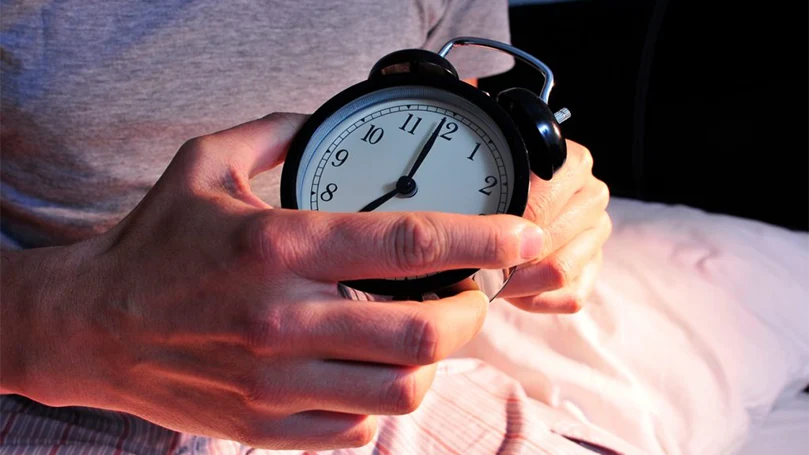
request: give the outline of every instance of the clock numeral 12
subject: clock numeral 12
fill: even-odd
[[[455,122],[450,122],[446,124],[446,128],[450,131],[448,131],[440,135],[441,138],[449,141],[453,139],[450,136],[458,130],[458,126]]]
[[[382,138],[384,134],[384,130],[380,127],[376,127],[371,123],[370,128],[366,134],[361,140],[367,142],[371,144],[375,144],[379,142]]]
[[[420,117],[416,117],[416,121],[413,125],[409,130],[406,129],[408,125],[413,117],[413,113],[408,113],[408,116],[404,123],[399,129],[405,131],[410,134],[413,135],[416,129],[422,120],[422,118]]]
[[[479,192],[488,196],[491,194],[490,188],[492,188],[497,184],[498,180],[493,176],[486,176],[485,181],[488,185],[478,190]]]

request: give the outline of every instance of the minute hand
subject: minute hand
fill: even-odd
[[[446,117],[443,117],[437,128],[434,131],[422,149],[417,158],[412,168],[407,176],[412,178],[420,166],[431,149],[439,134],[446,120]]]

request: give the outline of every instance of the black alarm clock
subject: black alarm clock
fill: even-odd
[[[552,72],[544,63],[527,53],[505,43],[474,37],[460,37],[450,41],[437,53],[421,49],[407,49],[394,52],[380,59],[371,70],[368,79],[346,89],[329,100],[311,115],[291,143],[282,171],[281,200],[282,208],[335,212],[391,211],[435,211],[478,215],[501,214],[523,215],[527,204],[530,172],[548,181],[566,160],[566,145],[559,126],[571,114],[565,109],[555,113],[546,104],[554,82]],[[453,47],[465,45],[485,47],[508,53],[542,73],[545,81],[539,95],[520,87],[504,90],[494,97],[459,79],[457,71],[446,57]],[[359,280],[341,283],[341,287],[350,289],[354,298],[362,293],[394,299],[425,299],[429,295],[440,297],[469,287],[469,281],[478,269],[444,271],[421,276]],[[505,285],[513,269],[505,273],[500,286]]]

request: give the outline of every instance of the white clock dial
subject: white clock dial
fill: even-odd
[[[357,100],[334,113],[314,134],[303,154],[297,180],[298,207],[302,209],[336,212],[358,212],[372,202],[396,189],[397,181],[411,171],[422,149],[439,126],[439,130],[431,148],[412,177],[416,189],[405,194],[396,194],[375,207],[374,211],[435,211],[472,214],[506,213],[511,199],[514,174],[513,164],[506,140],[490,118],[472,103],[446,92],[422,87],[397,87],[380,91]]]

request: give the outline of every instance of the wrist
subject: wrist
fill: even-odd
[[[72,246],[39,248],[28,250],[2,253],[2,273],[0,277],[2,300],[0,305],[2,326],[0,333],[0,394],[19,394],[41,402],[55,402],[62,401],[58,394],[69,392],[64,379],[70,377],[71,371],[58,371],[65,366],[63,357],[75,352],[73,336],[81,322],[82,300],[77,291],[82,289],[81,276],[86,270],[87,244],[80,243]]]

